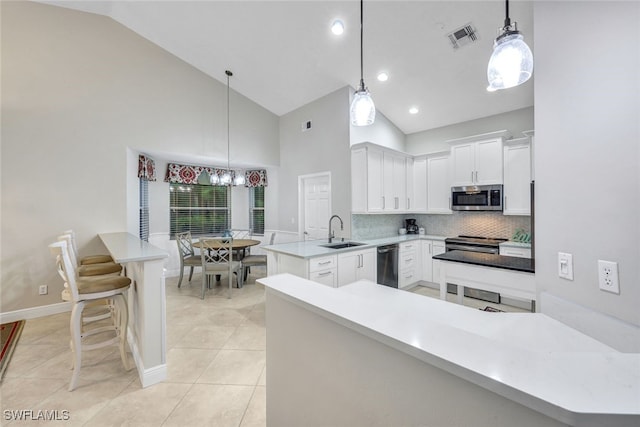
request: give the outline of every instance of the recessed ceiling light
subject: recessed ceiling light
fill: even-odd
[[[331,28],[332,34],[339,35],[343,34],[344,30],[344,26],[343,22],[339,20],[336,20],[332,23]]]
[[[419,111],[420,110],[416,107],[412,107],[409,109],[409,113],[412,114],[417,114]]]
[[[382,82],[383,82],[387,81],[389,77],[387,73],[385,72],[380,72],[377,77],[378,80]]]

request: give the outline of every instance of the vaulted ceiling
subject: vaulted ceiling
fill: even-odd
[[[344,86],[357,86],[360,78],[360,5],[356,0],[330,1],[299,0],[295,1],[46,1],[42,2],[108,16],[214,78],[226,84],[225,69],[233,70],[232,88],[277,115],[283,115]],[[428,1],[370,0],[364,2],[364,78],[378,110],[407,134],[528,107],[533,105],[533,78],[522,86],[492,93],[487,92],[486,68],[495,37],[505,18],[505,3],[501,1]],[[532,2],[511,0],[510,14],[533,51],[533,23]],[[454,49],[447,35],[468,23],[476,30],[477,41]],[[331,33],[330,26],[336,18],[344,22],[345,31],[340,37]],[[383,70],[389,74],[388,82],[379,82],[375,76]],[[412,115],[408,113],[409,107],[418,107],[419,113]]]

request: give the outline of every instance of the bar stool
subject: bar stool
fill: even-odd
[[[112,345],[118,345],[125,370],[130,370],[126,355],[128,310],[125,294],[131,285],[131,280],[125,276],[114,275],[86,278],[78,278],[74,265],[71,260],[69,247],[64,239],[49,245],[50,252],[56,257],[57,271],[64,281],[63,300],[72,302],[73,306],[71,314],[70,325],[72,360],[72,367],[73,371],[69,386],[69,391],[73,391],[76,387],[82,363],[82,352]],[[83,312],[87,305],[96,302],[102,303],[109,307],[112,321],[107,324],[89,329],[84,326]],[[102,341],[89,344],[83,344],[83,339],[102,333],[108,333],[112,336]]]
[[[78,262],[78,265],[85,265],[105,263],[114,262],[113,258],[109,255],[105,255],[101,254],[97,255],[91,255],[80,258],[79,259],[76,240],[75,236],[75,232],[72,230],[66,230],[61,234],[70,236],[71,248]]]
[[[120,274],[122,271],[122,266],[112,261],[114,260],[98,263],[99,262],[94,262],[82,265],[78,258],[77,249],[76,251],[74,242],[75,240],[73,232],[66,233],[58,237],[58,241],[66,241],[69,255],[73,264],[76,268],[77,275],[81,277],[95,276],[99,276],[111,274]],[[106,259],[103,255],[99,255],[102,259]],[[93,260],[97,260],[99,258],[93,258]],[[111,259],[113,259],[109,256],[105,256]]]

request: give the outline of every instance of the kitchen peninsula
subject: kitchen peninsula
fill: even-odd
[[[335,289],[287,274],[258,280],[266,287],[267,373],[269,384],[267,391],[267,423],[275,425],[479,425],[532,427],[549,426],[636,426],[640,421],[640,371],[640,355],[619,352],[540,313],[490,313],[361,281]]]
[[[142,387],[150,386],[165,380],[167,376],[166,353],[166,301],[163,270],[164,259],[168,257],[168,253],[129,233],[124,232],[100,233],[100,238],[114,260],[126,267],[126,274],[133,281],[128,296],[129,320],[127,339],[135,362]]]
[[[534,269],[535,263],[533,259],[485,253],[462,251],[455,250],[434,256],[434,261],[440,262],[439,275],[436,279],[439,283],[440,289],[440,298],[446,301],[447,283],[454,283],[458,286],[457,299],[458,304],[463,304],[464,287],[468,287],[496,293],[530,301],[531,312],[535,312],[535,303],[536,295]]]

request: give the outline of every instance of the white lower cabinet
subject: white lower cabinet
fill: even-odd
[[[338,275],[337,286],[340,286],[355,282],[355,281],[364,279],[376,282],[377,267],[376,262],[376,251],[374,247],[369,249],[346,252],[338,255],[337,260],[338,265],[337,268]]]
[[[439,263],[432,260],[432,257],[445,252],[445,245],[444,241],[434,240],[423,240],[422,242],[422,280],[429,282],[439,282]]]
[[[338,282],[337,279],[337,257],[334,255],[322,257],[312,258],[308,260],[309,275],[308,279],[333,287],[337,287]]]
[[[420,243],[417,239],[416,241],[401,243],[399,246],[398,271],[398,289],[406,288],[419,281],[421,276],[419,263],[417,262],[419,253],[421,252]]]

